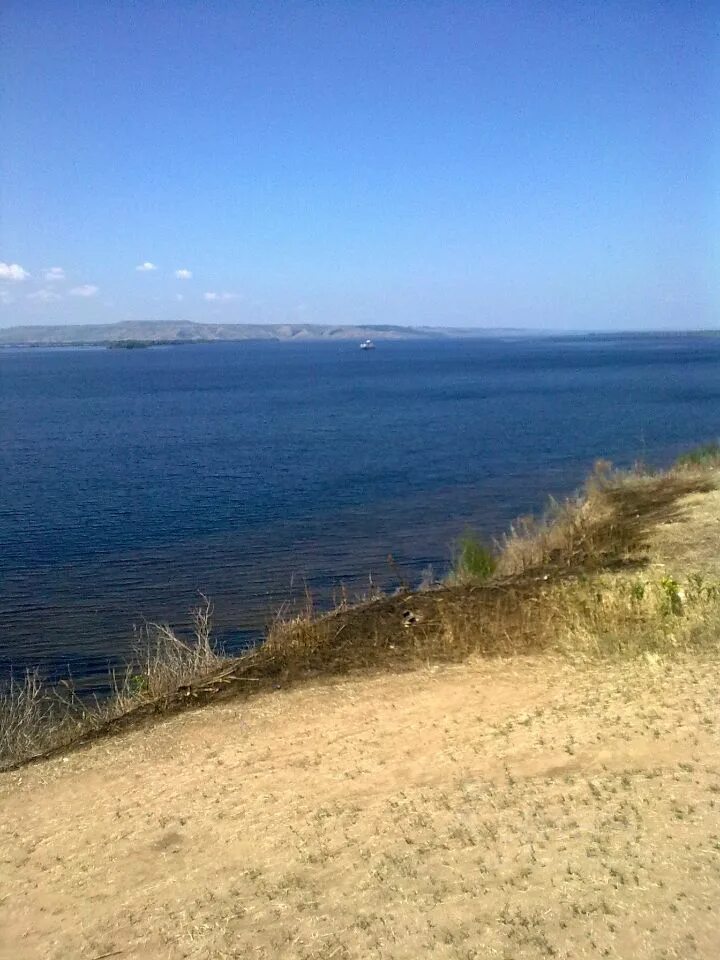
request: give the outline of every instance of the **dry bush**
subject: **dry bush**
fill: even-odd
[[[13,677],[0,692],[0,769],[4,758],[25,757],[40,749],[48,727],[53,720],[40,675],[36,672],[28,672],[21,681]]]
[[[168,625],[150,624],[146,626],[135,649],[135,659],[140,671],[130,676],[129,683],[136,688],[135,695],[148,700],[155,700],[172,695],[220,669],[227,660],[219,653],[212,639],[212,606],[206,598],[203,605],[192,612],[193,634],[189,641],[182,640]]]
[[[0,689],[0,769],[6,769],[33,757],[40,756],[87,737],[147,703],[156,703],[182,693],[192,685],[217,672],[227,661],[217,651],[212,640],[212,606],[207,601],[193,612],[193,636],[189,641],[181,640],[168,626],[151,624],[145,628],[136,646],[134,661],[119,675],[112,675],[112,694],[103,700],[79,697],[69,680],[53,685],[44,682],[38,671],[29,671],[21,679],[13,678]]]
[[[99,726],[104,716],[97,703],[84,703],[76,694],[70,681],[65,680],[54,686],[46,685],[38,670],[26,672],[21,679],[13,677],[0,689],[0,770],[25,759],[71,743]]]
[[[332,618],[314,617],[302,614],[287,620],[277,619],[269,631],[266,640],[257,652],[256,660],[262,664],[268,674],[285,674],[311,669],[329,648],[332,631],[330,624]],[[343,611],[348,608],[338,608]]]

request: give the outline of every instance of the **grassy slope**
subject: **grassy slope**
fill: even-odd
[[[122,678],[108,678],[116,687],[116,694],[95,707],[75,698],[70,684],[47,689],[36,675],[15,681],[0,691],[0,769],[13,769],[32,758],[47,757],[82,742],[155,720],[158,716],[226,698],[263,692],[277,682],[345,674],[357,669],[412,668],[420,663],[458,661],[474,653],[489,655],[558,651],[579,656],[716,647],[716,626],[720,621],[720,587],[689,583],[683,596],[680,584],[666,578],[632,580],[632,572],[647,566],[647,537],[659,526],[677,518],[683,497],[716,489],[717,471],[708,465],[659,473],[617,472],[601,461],[579,495],[553,507],[542,521],[522,520],[510,532],[483,579],[469,577],[466,563],[447,581],[431,590],[383,595],[318,616],[311,612],[275,624],[262,647],[235,660],[219,658],[213,650],[210,629],[210,605],[196,612],[196,643],[188,645],[165,626],[151,627],[147,646]]]
[[[251,700],[231,700],[98,742],[87,749],[1,776],[0,958],[98,957],[116,951],[125,958],[377,958],[716,957],[720,933],[716,904],[720,898],[720,748],[715,657],[708,645],[702,652],[572,663],[550,653],[440,664],[398,674],[378,673],[290,686]],[[720,493],[693,493],[645,533],[650,543],[650,577],[689,571],[696,563],[715,578]]]

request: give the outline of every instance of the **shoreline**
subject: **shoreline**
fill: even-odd
[[[450,576],[418,590],[403,582],[393,594],[373,588],[367,596],[351,602],[344,595],[336,609],[288,611],[271,625],[260,642],[236,656],[221,654],[212,639],[212,603],[206,599],[193,615],[195,640],[191,641],[163,625],[146,624],[135,658],[123,669],[108,674],[106,684],[112,695],[89,706],[80,688],[62,679],[58,686],[46,686],[38,672],[29,672],[23,680],[12,677],[3,702],[12,729],[20,739],[14,748],[6,730],[4,766],[10,767],[54,753],[163,714],[211,702],[215,699],[270,687],[280,678],[329,675],[368,668],[404,668],[418,660],[454,660],[483,650],[488,656],[554,648],[552,612],[548,625],[524,623],[523,611],[534,603],[549,603],[548,611],[568,603],[565,584],[581,586],[583,578],[643,563],[644,539],[661,524],[673,523],[681,501],[694,497],[707,498],[718,487],[714,446],[697,465],[656,473],[620,472],[599,461],[583,492],[554,507],[545,519],[514,524],[494,555],[477,541],[467,541],[471,554],[459,553]],[[663,605],[675,603],[662,576],[641,589],[657,593],[651,615],[662,619]],[[559,600],[543,599],[548,592],[559,591]],[[23,746],[23,725],[28,726],[27,745]],[[508,647],[509,635],[511,628],[516,635]],[[51,725],[43,717],[50,708]],[[482,564],[475,573],[476,555]]]

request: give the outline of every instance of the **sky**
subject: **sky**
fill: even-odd
[[[2,0],[0,15],[0,325],[99,322],[136,319],[282,323],[387,323],[573,330],[682,329],[717,326],[720,319],[720,5],[709,0],[486,2],[324,0],[244,2],[240,0]]]

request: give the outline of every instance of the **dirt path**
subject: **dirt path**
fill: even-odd
[[[716,957],[720,942],[720,753],[715,669],[697,662],[576,669],[559,662],[512,660],[281,692],[245,706],[229,705],[175,718],[157,726],[0,779],[2,879],[0,889],[0,958],[88,958],[117,953],[122,958],[356,957]]]
[[[656,660],[578,667],[546,658],[482,662],[282,690],[250,702],[224,704],[168,720],[19,772],[0,775],[0,960],[75,960],[116,956],[124,960],[320,958],[324,960],[450,958],[707,958],[720,956],[720,716],[716,661]],[[701,543],[700,562],[715,571],[720,522],[720,493],[688,500],[689,518],[658,531],[653,548],[659,564],[688,563],[692,542]]]

